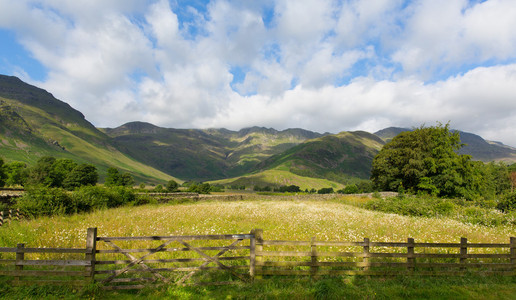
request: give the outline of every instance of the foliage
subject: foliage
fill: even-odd
[[[278,188],[276,188],[273,190],[279,192],[284,193],[296,193],[301,192],[301,190],[299,186],[295,185],[291,185],[287,186],[281,186]]]
[[[136,195],[132,189],[124,187],[114,187],[108,188],[97,186],[84,186],[78,187],[74,192],[68,192],[60,188],[52,188],[40,186],[28,187],[25,194],[17,200],[17,205],[24,214],[34,217],[70,214],[74,213],[89,212],[93,210],[111,208],[132,203],[148,203],[153,202],[147,199],[137,199]]]
[[[39,187],[32,187],[28,188],[23,196],[17,199],[17,207],[26,215],[34,217],[37,216],[47,216],[68,214],[75,212],[74,206],[71,197],[63,189],[59,188],[45,187],[41,186]]]
[[[128,187],[134,185],[134,180],[131,174],[127,173],[121,173],[117,168],[111,167],[107,169],[107,175],[105,181],[105,185],[108,186],[124,186]]]
[[[343,189],[337,191],[337,193],[346,194],[352,194],[359,193],[359,189],[356,184],[352,184],[348,185]]]
[[[16,161],[4,165],[4,168],[7,175],[6,185],[9,186],[24,186],[27,179],[28,173],[27,167],[25,163]]]
[[[63,182],[63,186],[67,189],[72,189],[83,186],[91,185],[95,185],[98,180],[98,174],[95,166],[88,164],[80,164],[75,167],[68,175]]]
[[[178,191],[179,184],[174,180],[171,180],[167,182],[166,189],[169,192],[174,192]]]
[[[0,187],[3,187],[7,178],[7,175],[4,169],[5,168],[3,159],[1,157],[0,160]]]
[[[159,184],[152,190],[157,193],[161,193],[165,192],[165,190],[161,184]]]
[[[322,188],[317,191],[318,194],[329,194],[334,193],[334,192],[333,188],[329,187],[331,188]]]
[[[12,178],[12,182],[29,186],[35,186],[37,185],[45,187],[73,189],[85,185],[95,185],[99,177],[95,166],[91,164],[78,164],[72,160],[63,158],[57,159],[51,156],[44,156],[38,160],[36,164],[28,170],[24,169],[24,164],[20,163],[13,163],[12,172],[10,176]]]
[[[190,192],[201,194],[209,194],[211,190],[211,187],[209,183],[203,183],[199,184],[191,184],[187,191]]]
[[[516,192],[512,192],[512,193],[505,195],[499,202],[497,206],[497,209],[501,210],[503,212],[516,211]]]
[[[496,193],[496,187],[494,181],[503,179],[493,166],[486,167],[480,162],[472,162],[469,155],[460,155],[456,153],[462,146],[458,132],[449,131],[449,124],[432,127],[421,127],[411,131],[404,132],[393,138],[391,142],[387,143],[373,160],[371,178],[376,188],[383,190],[396,191],[403,189],[413,193],[420,192],[443,197],[454,197],[472,199],[478,198],[487,193]]]
[[[441,218],[446,217],[454,219],[464,223],[484,225],[485,226],[516,225],[516,213],[503,214],[493,208],[480,206],[479,204],[485,204],[484,200],[477,203],[470,201],[464,201],[460,199],[445,199],[426,195],[428,196],[406,196],[392,197],[384,199],[380,198],[375,198],[363,204],[364,208],[372,210],[409,216],[433,218]]]

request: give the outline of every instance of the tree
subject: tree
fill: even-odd
[[[167,182],[166,189],[169,192],[176,192],[178,189],[179,185],[176,181],[172,180],[171,180]]]
[[[11,186],[15,186],[17,185],[24,186],[27,180],[28,173],[27,172],[27,168],[26,164],[22,162],[15,161],[8,164],[4,165],[4,168],[7,176],[6,185]]]
[[[27,184],[32,185],[40,185],[48,187],[52,187],[55,186],[55,181],[52,175],[52,167],[56,159],[50,156],[42,156],[37,162],[30,170],[28,175]]]
[[[63,182],[63,186],[68,189],[73,189],[77,187],[88,185],[95,185],[98,180],[98,175],[96,167],[90,164],[80,164],[75,167],[68,175]]]
[[[105,185],[108,186],[117,186],[120,179],[120,173],[118,169],[111,167],[107,169],[107,175],[105,181]]]
[[[469,199],[478,197],[482,188],[482,168],[471,162],[471,155],[459,155],[455,152],[463,146],[458,132],[449,131],[449,123],[444,126],[440,125],[432,127],[421,127],[409,132],[403,132],[387,143],[373,160],[371,175],[371,179],[377,189],[393,191],[404,190],[411,192],[421,192],[450,197],[463,197]]]
[[[134,185],[134,180],[131,174],[127,173],[121,173],[118,169],[111,167],[107,169],[107,175],[105,181],[105,185],[108,186],[130,186]]]
[[[330,194],[334,193],[334,191],[332,187],[328,187],[330,188],[322,188],[317,191],[318,194]]]
[[[53,163],[49,176],[50,176],[52,184],[51,186],[56,187],[62,187],[66,178],[70,175],[73,169],[77,167],[77,163],[70,159],[56,159]]]
[[[118,185],[121,186],[129,187],[134,185],[134,180],[131,174],[127,173],[124,173],[120,175]]]

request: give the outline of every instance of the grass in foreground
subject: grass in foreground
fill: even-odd
[[[40,286],[18,287],[12,287],[4,283],[0,283],[1,299],[109,299],[259,299],[513,299],[516,294],[516,281],[511,277],[488,277],[468,276],[457,278],[429,277],[419,278],[413,277],[371,278],[358,276],[354,277],[336,277],[313,280],[306,278],[284,278],[274,277],[248,284],[243,283],[229,286],[211,286],[207,287],[193,286],[180,287],[173,285],[145,289],[138,291],[103,291],[94,285],[81,289],[70,287]]]
[[[406,241],[407,237],[413,237],[418,242],[458,242],[461,237],[467,237],[469,242],[507,243],[510,236],[516,236],[516,227],[506,225],[489,227],[464,223],[447,218],[430,218],[403,216],[370,211],[336,201],[318,200],[301,200],[291,197],[286,200],[262,200],[223,202],[202,202],[171,205],[149,205],[137,207],[124,207],[85,214],[60,217],[45,217],[0,227],[0,247],[12,247],[24,241],[27,247],[84,247],[86,228],[97,227],[99,236],[197,235],[208,234],[246,233],[255,228],[264,229],[264,239],[295,240],[309,240],[313,235],[318,240],[347,241],[359,241],[368,236],[373,241]],[[215,287],[177,287],[173,285],[133,292],[102,292],[92,287],[82,290],[71,288],[42,287],[16,288],[0,282],[0,297],[15,299],[38,298],[109,298],[122,299],[126,298],[155,299],[167,298],[186,299],[194,298],[209,299],[287,299],[355,299],[360,298],[383,299],[424,298],[453,299],[513,299],[516,294],[516,285],[514,277],[479,277],[469,276],[458,278],[427,277],[373,278],[358,277],[327,278],[319,280],[272,278],[249,284]],[[345,201],[363,202],[362,197]]]

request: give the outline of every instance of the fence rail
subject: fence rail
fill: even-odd
[[[335,241],[317,241],[315,237],[307,241],[263,240],[263,230],[256,229],[247,234],[168,236],[113,237],[97,237],[97,228],[88,228],[85,248],[31,248],[19,243],[16,247],[0,248],[0,276],[7,276],[15,284],[73,284],[82,285],[95,281],[106,289],[137,289],[156,284],[223,284],[262,279],[266,276],[307,276],[360,275],[375,276],[404,275],[444,275],[455,276],[467,273],[494,274],[516,276],[516,238],[511,237],[509,243],[469,243],[465,237],[458,243],[416,243],[411,237],[405,242],[372,242],[367,238],[357,242]]]

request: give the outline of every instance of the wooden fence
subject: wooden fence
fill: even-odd
[[[311,276],[334,275],[366,275],[370,276],[409,275],[460,275],[466,273],[495,274],[516,276],[516,238],[510,237],[510,243],[505,244],[483,243],[468,243],[467,238],[461,238],[460,243],[416,243],[414,239],[408,238],[407,242],[373,242],[366,238],[360,242],[349,242],[317,241],[314,237],[309,241],[291,241],[263,240],[261,230],[256,230],[256,257],[255,272],[256,276],[267,275],[304,275]]]
[[[263,240],[263,230],[257,229],[247,234],[180,236],[112,237],[98,237],[96,228],[89,228],[85,248],[29,248],[22,244],[9,248],[0,248],[0,276],[9,276],[14,284],[73,284],[82,285],[97,281],[104,289],[138,289],[149,285],[170,284],[225,284],[265,278],[269,275],[309,276],[348,275],[384,276],[395,275],[462,275],[467,273],[482,274],[494,274],[516,276],[516,238],[511,237],[509,243],[469,243],[465,237],[458,243],[417,243],[411,237],[405,242],[373,242],[366,238],[359,242],[317,241],[314,237],[309,241],[293,241]]]

